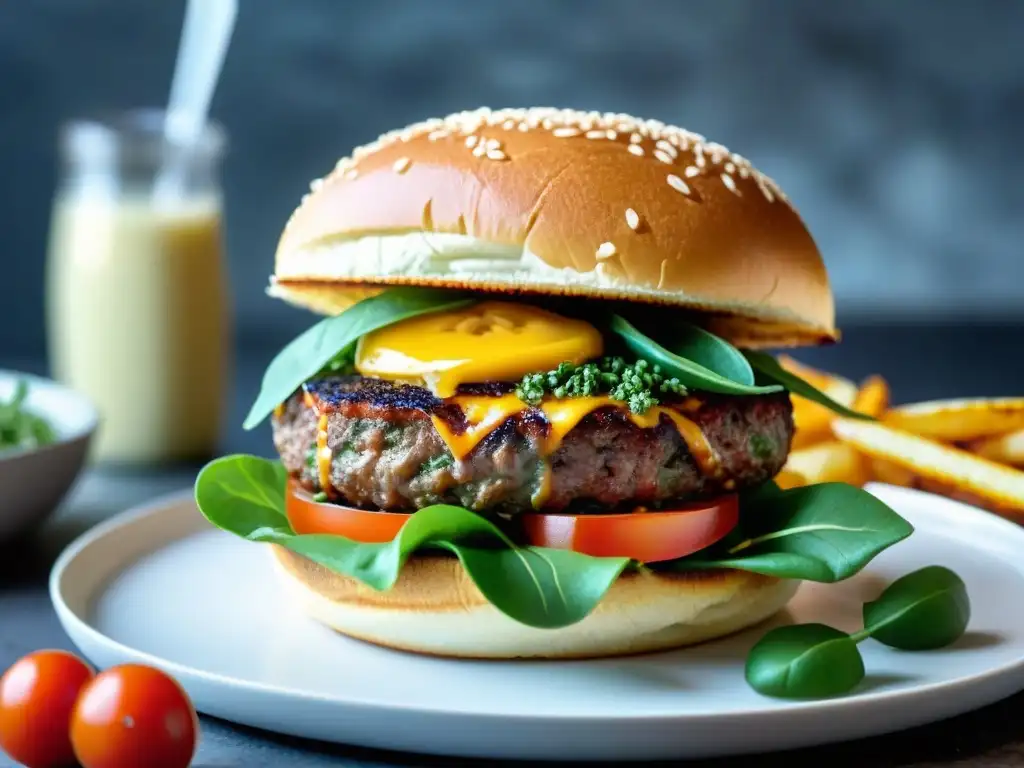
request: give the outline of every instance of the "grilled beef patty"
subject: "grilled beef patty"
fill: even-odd
[[[792,407],[787,393],[746,397],[703,394],[689,398],[682,414],[699,426],[711,446],[715,467],[701,466],[672,422],[664,415],[656,428],[640,428],[617,406],[594,411],[577,424],[552,454],[543,457],[540,445],[549,425],[541,412],[533,408],[510,418],[484,438],[462,461],[455,460],[430,419],[438,416],[457,433],[466,428],[461,408],[417,387],[352,376],[315,379],[290,398],[273,420],[273,440],[286,468],[306,489],[326,492],[332,501],[357,506],[404,512],[434,503],[453,503],[480,512],[515,513],[535,510],[534,501],[542,499],[542,511],[597,512],[707,498],[764,483],[780,470],[788,454],[793,431]],[[322,489],[316,439],[321,414],[326,415],[330,483]],[[482,391],[498,397],[500,385]]]

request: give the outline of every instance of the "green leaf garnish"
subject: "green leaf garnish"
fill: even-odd
[[[0,449],[33,449],[47,445],[57,440],[57,434],[49,421],[25,407],[29,389],[27,382],[23,379],[18,379],[10,401],[0,404]]]
[[[847,692],[861,682],[865,675],[865,667],[855,640],[844,632],[823,624],[811,623],[779,627],[764,635],[750,651],[745,664],[745,677],[749,685],[761,694],[782,698],[827,698]]]
[[[851,409],[837,402],[805,380],[786,370],[772,355],[758,351],[744,349],[743,354],[749,362],[753,369],[765,380],[770,381],[782,386],[790,392],[822,405],[837,413],[847,417],[868,420],[876,420],[871,416]]]
[[[965,583],[956,573],[942,566],[929,566],[906,575],[889,585],[877,599],[864,605],[863,616],[865,628],[874,639],[892,647],[904,650],[930,650],[948,646],[963,634],[970,620],[971,610]]]
[[[957,574],[943,566],[929,566],[902,576],[887,587],[877,599],[863,606],[864,628],[852,635],[819,623],[784,626],[769,631],[751,649],[744,669],[748,684],[762,694],[784,698],[815,698],[839,695],[855,688],[865,676],[865,667],[857,644],[869,637],[896,648],[909,651],[930,650],[949,646],[963,635],[969,622],[970,604],[965,584]]]
[[[202,514],[215,526],[253,542],[274,542],[342,574],[350,576],[380,591],[392,587],[409,556],[420,550],[445,550],[457,556],[470,577],[492,605],[523,624],[539,627],[562,627],[585,618],[624,570],[638,565],[627,558],[594,557],[567,550],[516,545],[493,521],[459,506],[440,504],[425,507],[412,514],[395,539],[385,544],[368,544],[333,535],[294,534],[285,515],[286,474],[280,462],[253,456],[235,455],[214,460],[201,469],[195,485],[195,497]],[[830,485],[781,491],[770,481],[745,497],[743,514],[753,520],[749,530],[733,534],[707,550],[675,561],[657,564],[659,568],[678,569],[736,568],[780,577],[829,582],[854,574],[875,554],[911,532],[909,525],[877,499],[850,485],[848,493]],[[840,523],[845,514],[860,524]],[[808,494],[811,488],[825,488],[824,493]]]
[[[244,455],[223,457],[206,465],[198,475],[194,493],[199,510],[213,525],[252,541],[277,543],[332,570],[354,578],[375,589],[386,590],[394,585],[407,559],[418,550],[444,550],[454,554],[488,601],[511,618],[532,627],[559,628],[585,619],[630,562],[628,558],[597,558],[566,550],[516,546],[497,526],[483,517],[461,507],[440,504],[422,508],[412,515],[391,543],[362,543],[340,536],[317,534],[297,535],[290,527],[285,512],[286,477],[278,462]]]
[[[612,315],[609,328],[622,339],[628,349],[639,357],[659,366],[665,375],[676,378],[687,388],[736,395],[748,395],[765,394],[780,391],[784,388],[776,384],[761,386],[746,382],[747,375],[732,363],[726,362],[730,357],[721,346],[712,344],[707,338],[715,339],[722,345],[727,343],[709,334],[705,336],[690,333],[684,334],[684,340],[680,350],[714,363],[740,380],[732,379],[700,363],[669,350],[643,333],[620,315]]]
[[[829,583],[840,581],[854,575],[882,551],[911,535],[913,527],[878,498],[858,487],[842,483],[823,483],[782,491],[772,484],[743,499],[742,538],[735,536],[696,555],[674,562],[673,567],[680,569],[715,568],[736,568],[778,577]]]
[[[359,302],[341,314],[323,319],[296,338],[280,351],[267,368],[263,378],[260,391],[243,424],[244,429],[252,429],[260,423],[305,382],[341,356],[364,335],[383,327],[423,314],[456,308],[474,303],[477,299],[445,290],[407,287],[396,287]]]

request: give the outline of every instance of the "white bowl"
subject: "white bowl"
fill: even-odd
[[[0,449],[0,544],[28,532],[46,519],[62,501],[76,480],[85,464],[91,440],[99,421],[97,410],[87,398],[79,393],[47,379],[14,371],[0,370],[0,403],[10,402],[19,380],[25,381],[29,388],[24,407],[49,421],[56,434],[56,440],[50,444],[32,449]]]

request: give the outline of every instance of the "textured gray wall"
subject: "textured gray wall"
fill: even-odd
[[[827,256],[842,313],[1017,311],[1024,297],[1024,161],[1024,3],[1011,0],[874,0],[844,3],[814,0],[503,0],[241,0],[240,20],[214,110],[231,131],[233,147],[224,169],[229,205],[230,262],[242,330],[290,333],[309,319],[262,296],[279,229],[308,184],[354,144],[423,117],[479,106],[553,105],[632,112],[696,129],[748,156],[783,185],[804,215]],[[0,300],[0,352],[42,349],[42,273],[49,201],[54,181],[54,137],[58,121],[90,109],[160,103],[167,92],[184,5],[181,0],[10,0],[0,3],[0,221],[4,233]]]

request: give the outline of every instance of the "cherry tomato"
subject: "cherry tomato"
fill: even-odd
[[[69,726],[76,699],[80,691],[93,676],[93,670],[74,654],[59,650],[40,650],[20,658],[0,678],[0,748],[16,761],[30,768],[55,768],[74,765],[75,758],[69,738]]]
[[[410,516],[409,514],[357,509],[330,503],[315,502],[308,493],[294,486],[287,495],[286,514],[292,529],[298,534],[322,533],[341,536],[357,541],[371,543],[381,543],[391,541]]]
[[[175,680],[162,671],[145,665],[127,664],[110,668],[98,674],[82,691],[72,715],[70,734],[75,755],[84,768],[187,768],[196,750],[199,727],[196,712],[187,694]]]
[[[572,515],[535,513],[521,515],[523,528],[530,543],[539,546],[572,550],[598,557],[628,557],[641,562],[655,562],[679,558],[705,548],[721,539],[734,529],[739,519],[738,499],[734,494],[708,501],[692,503],[675,509],[621,514]]]

